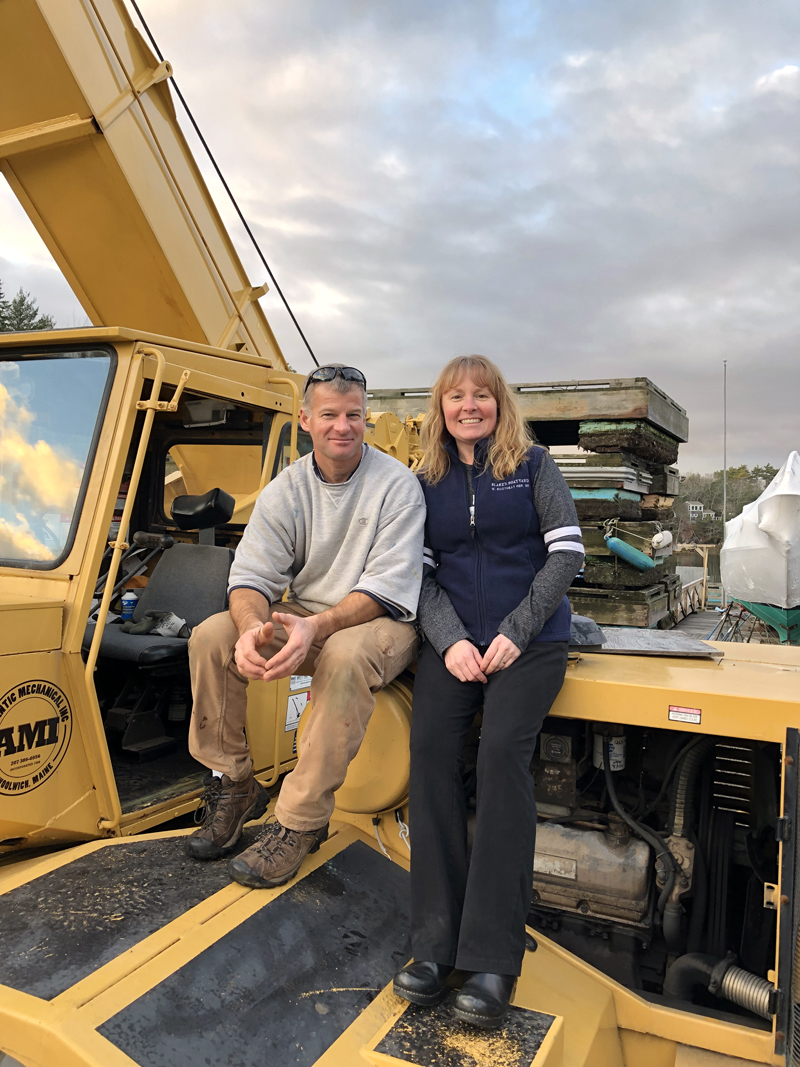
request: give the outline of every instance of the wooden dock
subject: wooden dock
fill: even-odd
[[[720,618],[719,613],[713,610],[702,610],[690,614],[677,623],[674,628],[677,631],[698,639],[705,640]]]

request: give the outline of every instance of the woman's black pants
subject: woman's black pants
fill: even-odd
[[[533,642],[511,666],[488,677],[487,684],[458,681],[429,642],[421,650],[414,688],[411,746],[410,800],[412,919],[412,956],[467,971],[519,975],[525,947],[525,922],[531,902],[536,825],[534,783],[530,768],[538,733],[564,681],[568,649],[567,642]],[[471,859],[467,851],[467,803],[462,773],[464,738],[480,707],[484,708],[477,764],[477,818]]]

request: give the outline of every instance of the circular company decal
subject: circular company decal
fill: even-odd
[[[31,680],[12,687],[0,699],[0,795],[16,795],[34,790],[50,777],[58,767],[68,748],[72,731],[72,712],[64,691],[51,682],[43,680]]]

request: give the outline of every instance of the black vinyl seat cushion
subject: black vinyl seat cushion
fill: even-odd
[[[122,632],[119,623],[111,623],[105,627],[100,649],[100,657],[134,663],[141,667],[188,663],[188,639],[176,637],[163,637],[159,635],[136,635]],[[86,629],[83,641],[83,649],[88,653],[96,626],[91,622]]]
[[[228,576],[233,558],[233,550],[207,545],[177,543],[162,555],[148,583],[143,589],[133,614],[133,622],[139,622],[148,610],[171,612],[186,620],[191,629],[210,616],[226,609]],[[184,664],[188,661],[187,638],[138,635],[122,632],[119,624],[111,623],[105,626],[100,648],[100,657],[134,663],[141,667],[175,664]],[[96,624],[89,623],[84,634],[83,649],[89,651]]]

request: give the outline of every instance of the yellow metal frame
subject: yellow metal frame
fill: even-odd
[[[772,1052],[773,1037],[770,1032],[650,1003],[536,932],[537,952],[526,954],[513,1003],[555,1017],[532,1067],[703,1067],[702,1049],[712,1054],[707,1067],[735,1067],[741,1063],[779,1066],[785,1061]],[[0,985],[0,1047],[28,1067],[133,1067],[134,1062],[97,1032],[99,1026],[171,975],[296,884],[292,882],[275,890],[253,890],[231,883],[48,1002]],[[376,1065],[398,1063],[374,1051],[383,1036],[409,1006],[393,995],[389,984],[316,1062],[315,1067],[357,1067],[365,1061]],[[116,848],[121,842],[93,842],[0,872],[0,895],[101,848]],[[340,821],[331,824],[331,836],[317,853],[307,858],[298,877],[305,877],[357,839],[377,849],[372,835]],[[480,1067],[497,1067],[497,1049],[490,1034],[465,1028],[461,1041]],[[400,841],[388,832],[385,840],[391,861],[408,870],[408,857]],[[174,839],[176,849],[187,830],[145,836],[145,839]]]
[[[293,424],[292,449],[296,455],[301,376],[273,375],[257,357],[119,330],[89,330],[0,339],[0,354],[23,342],[34,349],[58,343],[112,344],[118,355],[118,366],[73,550],[55,572],[0,569],[7,603],[21,602],[20,619],[36,618],[31,605],[63,613],[62,647],[34,655],[56,658],[74,699],[91,782],[78,788],[72,804],[94,805],[94,821],[82,823],[84,837],[111,834],[120,840],[197,807],[199,788],[147,809],[121,814],[94,687],[79,655],[83,628],[138,410],[145,410],[123,529],[130,510],[155,414],[178,402],[159,400],[163,385],[179,390],[190,376],[191,390],[280,413]],[[552,715],[784,743],[786,726],[799,720],[800,650],[788,647],[720,645],[720,661],[582,654],[572,660]],[[516,1002],[557,1016],[557,1022],[537,1058],[537,1064],[676,1067],[682,1046],[710,1050],[756,1063],[774,1064],[773,1034],[649,1004],[538,935],[539,951],[527,959]],[[5,988],[0,997],[0,1031],[13,1036],[8,1051],[24,1063],[114,1067],[132,1063],[95,1032],[97,1025],[273,898],[231,885],[48,1004]],[[328,1067],[363,1062],[373,1039],[401,1007],[387,988],[318,1061]],[[274,761],[257,775],[269,785],[295,762],[280,755],[287,742],[282,711],[289,682],[253,689],[260,735],[271,740]],[[371,815],[338,812],[339,832],[304,869],[311,870],[352,839],[361,839],[378,848]],[[114,842],[95,842],[41,861],[21,861],[0,878],[0,892],[98,847],[114,847]],[[380,839],[393,861],[407,867],[409,856],[392,811],[378,813]],[[670,704],[698,708],[702,717],[699,726],[669,720]],[[271,471],[283,418],[275,418],[261,479]],[[18,658],[0,655],[0,681]],[[150,401],[140,401],[145,379],[151,381]],[[381,730],[381,716],[376,714],[371,729]]]
[[[117,365],[73,545],[66,559],[51,571],[0,566],[0,632],[14,632],[15,638],[0,653],[0,693],[29,677],[43,677],[60,685],[70,695],[75,727],[67,759],[77,759],[80,767],[66,766],[58,790],[47,784],[31,793],[2,802],[11,827],[0,838],[24,836],[24,847],[139,832],[196,808],[200,794],[198,787],[157,805],[122,814],[92,675],[103,628],[99,623],[85,668],[81,658],[81,645],[94,586],[138,413],[144,412],[121,529],[127,529],[153,422],[159,411],[174,411],[188,379],[193,391],[284,415],[293,425],[293,444],[296,452],[300,375],[273,372],[261,357],[119,329],[91,329],[0,336],[0,355],[24,347],[29,353],[73,346],[111,346],[117,353]],[[274,715],[269,745],[273,754],[258,778],[272,784],[297,761],[289,749],[291,734],[284,737],[282,709],[278,705],[280,687],[272,686],[270,695],[259,695],[260,714]],[[275,419],[263,470],[271,471],[282,420]],[[112,544],[111,575],[115,576],[125,544],[121,536]],[[99,613],[105,618],[114,581],[107,581]],[[174,387],[170,400],[160,400],[162,385]],[[147,379],[151,380],[150,400],[140,400]],[[18,847],[0,845],[0,856]],[[42,648],[35,659],[23,652]]]

